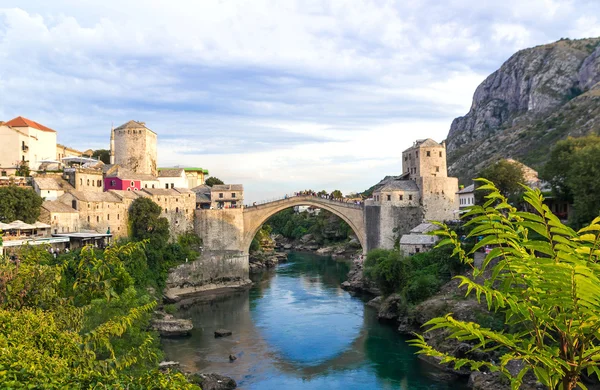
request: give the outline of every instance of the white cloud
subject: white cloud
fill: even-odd
[[[59,130],[59,141],[81,148],[108,146],[108,131],[112,122],[117,125],[130,119],[143,120],[160,135],[160,164],[200,165],[228,181],[243,181],[251,201],[287,190],[310,187],[355,191],[365,189],[385,175],[399,173],[401,151],[417,138],[444,139],[452,119],[467,112],[475,87],[516,50],[566,37],[600,35],[596,15],[600,14],[598,1],[522,0],[486,1],[468,0],[407,2],[398,0],[251,0],[219,1],[105,0],[101,2],[4,0],[0,9],[0,120],[22,114]]]

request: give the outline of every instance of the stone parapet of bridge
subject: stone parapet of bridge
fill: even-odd
[[[292,196],[281,199],[252,206],[248,206],[243,209],[244,228],[243,241],[244,250],[248,251],[252,240],[262,225],[272,216],[285,209],[296,206],[311,206],[326,210],[338,216],[348,224],[356,235],[365,253],[367,249],[366,231],[364,217],[364,209],[363,205],[354,203],[308,195],[302,195],[298,196]]]

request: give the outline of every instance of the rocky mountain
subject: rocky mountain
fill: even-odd
[[[577,40],[562,39],[553,43],[519,51],[511,57],[496,71],[485,79],[475,91],[471,108],[465,116],[453,120],[447,139],[448,163],[450,175],[459,177],[462,182],[467,182],[486,166],[501,158],[514,158],[538,170],[546,160],[551,148],[556,142],[569,136],[575,137],[600,132],[600,38]]]

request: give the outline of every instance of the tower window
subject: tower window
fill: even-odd
[[[387,201],[391,201],[391,195],[387,195]]]
[[[402,201],[403,199],[403,195],[399,195],[399,200]]]
[[[439,172],[440,171],[439,168],[440,170],[439,166],[436,166],[436,172]]]
[[[427,158],[428,157],[430,157],[430,153],[432,152],[428,151],[426,153]]]
[[[441,150],[439,153],[439,157],[442,157],[442,153]]]
[[[411,195],[409,195],[409,200],[412,200],[413,196]]]
[[[418,151],[416,151],[415,154],[416,158],[418,158]]]

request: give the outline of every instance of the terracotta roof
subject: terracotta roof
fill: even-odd
[[[142,191],[147,193],[151,195],[170,196],[180,196],[180,192],[179,192],[174,189],[151,188],[143,188]]]
[[[56,132],[56,131],[40,124],[36,122],[20,116],[17,117],[5,123],[5,125],[6,125],[14,127],[30,127],[35,128],[42,131],[49,132]]]
[[[69,191],[75,188],[67,181],[61,178],[57,177],[34,177],[33,181],[37,187],[41,190],[58,190]]]
[[[67,205],[61,202],[57,201],[44,201],[41,207],[45,209],[50,212],[59,213],[78,213],[78,211]]]
[[[378,189],[373,192],[393,191],[400,190],[418,192],[418,187],[413,180],[391,180]]]
[[[191,191],[197,193],[210,194],[211,190],[211,187],[207,185],[203,184],[195,187],[191,189]]]
[[[111,192],[101,192],[79,191],[71,191],[64,194],[58,199],[60,200],[68,197],[69,194],[81,201],[92,202],[121,202],[121,198]]]
[[[158,180],[155,176],[148,174],[142,174],[133,172],[128,169],[124,168],[117,164],[112,165],[104,165],[102,168],[105,174],[105,178],[111,178],[115,177],[124,180],[154,181]]]
[[[184,173],[184,169],[182,168],[160,168],[158,172],[158,176],[161,177],[181,177]]]
[[[243,185],[241,184],[225,184],[221,185],[213,185],[211,190],[212,192],[219,191],[243,191]]]

